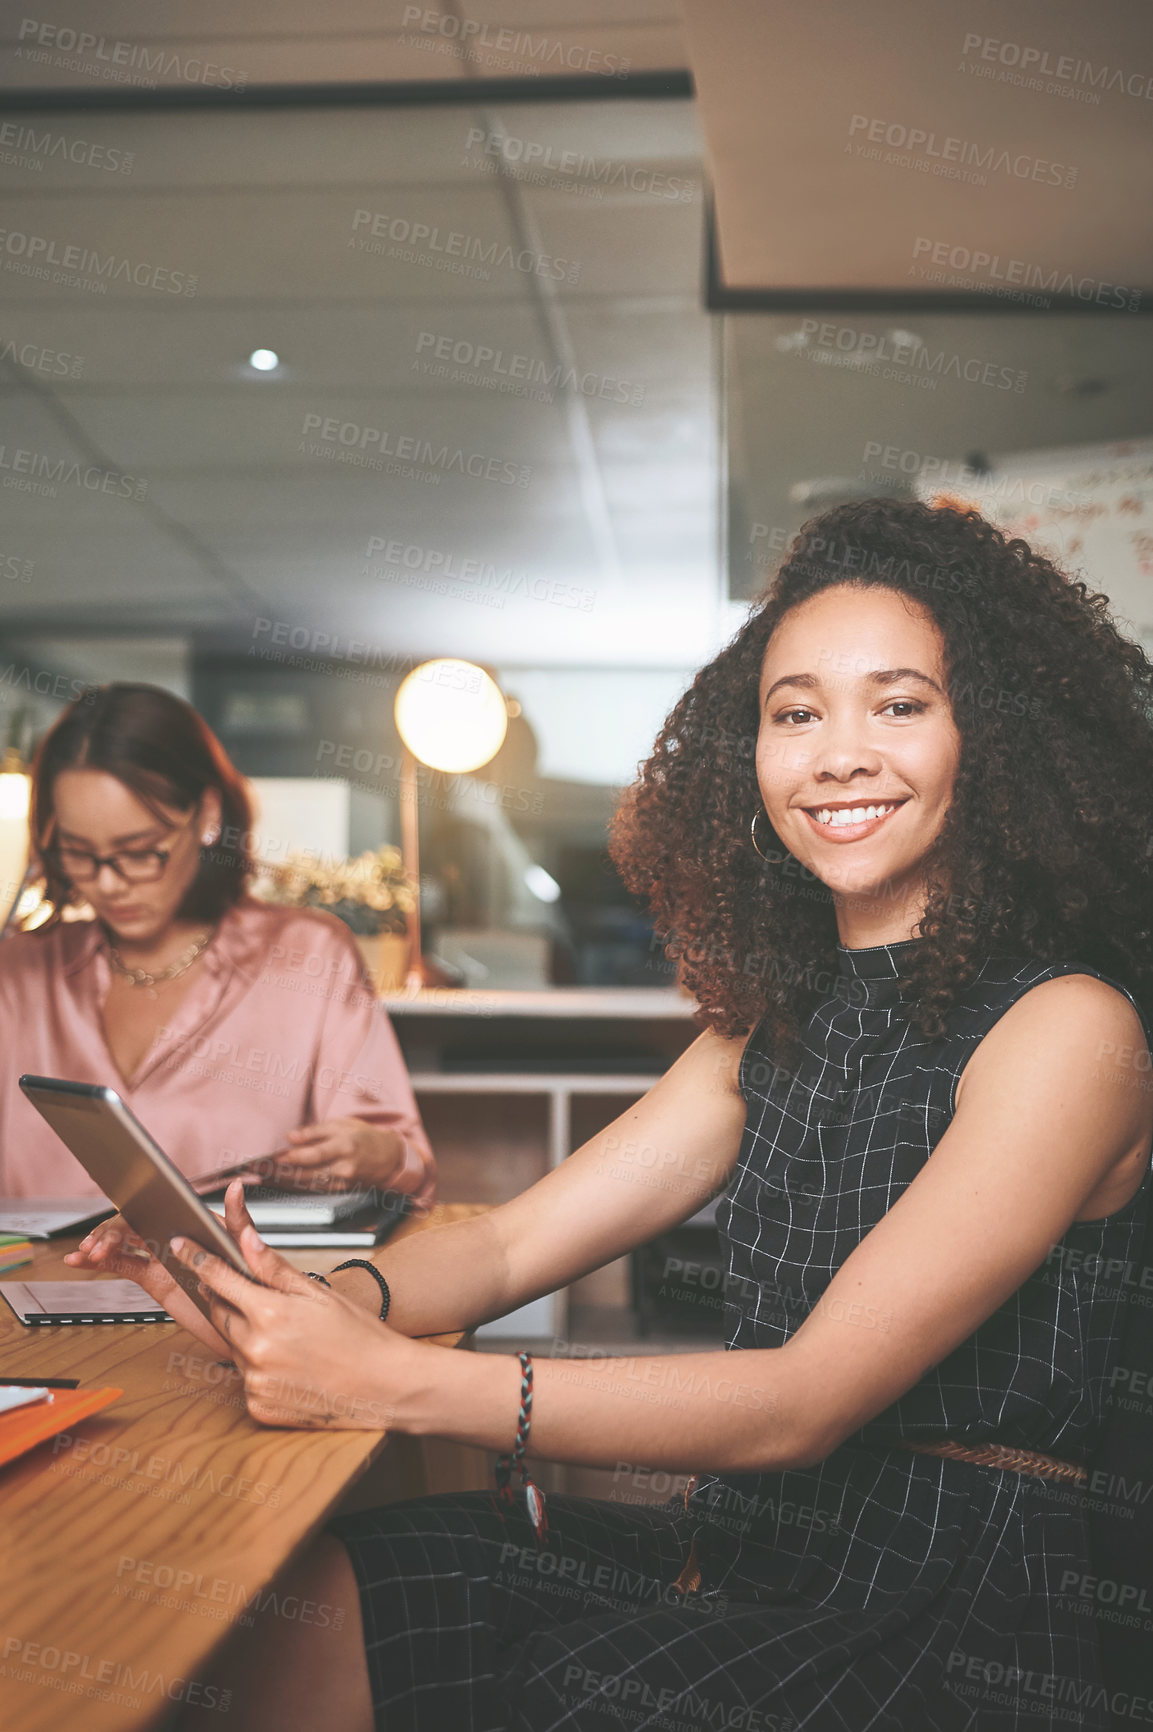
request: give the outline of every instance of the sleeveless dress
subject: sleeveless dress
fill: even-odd
[[[1110,1724],[1086,1582],[1092,1575],[1087,1523],[1092,1509],[1151,1489],[1111,1486],[1093,1474],[1087,1488],[909,1452],[900,1440],[997,1441],[1085,1463],[1099,1440],[1135,1257],[1151,1201],[1148,1169],[1133,1200],[1108,1218],[1073,1224],[1035,1273],[945,1360],[815,1467],[776,1474],[703,1477],[690,1499],[704,1592],[721,1590],[774,1607],[786,1704],[799,1728],[925,1727],[937,1732],[1074,1725],[1095,1731]],[[1101,974],[1080,964],[989,958],[953,1008],[943,1038],[927,1042],[910,1024],[898,983],[899,966],[918,940],[861,949],[837,948],[838,980],[807,1026],[804,1056],[792,1075],[774,1065],[754,1030],[739,1073],[748,1113],[738,1164],[717,1218],[729,1254],[724,1298],[727,1347],[778,1347],[796,1330],[846,1258],[919,1173],[952,1118],[957,1080],[977,1043],[1029,988],[1064,973]],[[862,1330],[887,1328],[885,1314],[860,1316]]]
[[[1031,1277],[942,1363],[814,1467],[749,1475],[709,1474],[662,1506],[628,1507],[629,1463],[614,1500],[550,1496],[548,1541],[540,1548],[521,1507],[499,1513],[486,1491],[436,1495],[334,1520],[358,1579],[376,1726],[390,1732],[603,1732],[622,1725],[643,1732],[941,1732],[1108,1732],[1111,1701],[1102,1676],[1091,1597],[1088,1519],[1094,1507],[1132,1517],[1125,1504],[1150,1492],[1094,1474],[1086,1490],[1002,1470],[908,1452],[902,1439],[997,1441],[1084,1462],[1095,1449],[1153,1183],[1147,1170],[1133,1200],[1107,1219],[1073,1225]],[[950,1012],[944,1036],[928,1042],[911,1027],[897,977],[914,941],[837,951],[837,977],[805,1026],[803,1058],[791,1074],[774,1064],[755,1028],[739,1069],[748,1114],[736,1165],[716,1218],[726,1252],[725,1331],[728,1349],[778,1347],[800,1326],[840,1266],[921,1170],[952,1119],[956,1081],[980,1039],[1029,988],[1063,973],[1101,974],[1083,965],[989,958]],[[696,1592],[678,1589],[691,1547],[702,1577]],[[860,1328],[885,1330],[891,1319],[862,1310]]]

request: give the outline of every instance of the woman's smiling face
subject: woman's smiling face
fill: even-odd
[[[928,610],[895,590],[842,584],[826,590],[790,610],[772,634],[762,665],[756,766],[759,786],[769,820],[785,848],[834,893],[842,942],[854,947],[908,938],[923,907],[925,858],[940,832],[952,795],[961,742],[946,690],[943,636]]]

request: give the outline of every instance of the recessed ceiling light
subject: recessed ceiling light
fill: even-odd
[[[257,348],[249,356],[249,365],[254,369],[261,372],[270,372],[278,368],[280,364],[280,358],[276,352],[266,348]]]

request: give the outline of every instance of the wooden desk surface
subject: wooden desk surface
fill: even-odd
[[[174,1324],[23,1327],[0,1300],[0,1375],[78,1377],[84,1387],[119,1386],[125,1393],[112,1406],[0,1470],[0,1724],[6,1732],[56,1732],[66,1724],[87,1732],[124,1732],[153,1725],[197,1684],[203,1701],[210,1654],[300,1545],[314,1532],[385,1445],[382,1432],[269,1429],[248,1419],[236,1372],[220,1366],[195,1339]],[[37,1246],[35,1259],[2,1279],[90,1278],[60,1262],[71,1241]],[[479,1212],[485,1205],[443,1205],[398,1229],[397,1237]],[[325,1270],[350,1254],[345,1250],[294,1252],[296,1265]],[[462,1336],[435,1338],[450,1347]]]

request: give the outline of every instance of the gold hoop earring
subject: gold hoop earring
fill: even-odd
[[[754,851],[767,863],[773,863],[772,856],[765,854],[758,844],[756,834],[756,824],[759,817],[765,816],[767,822],[767,814],[762,809],[758,809],[753,815],[750,825],[750,838]]]

